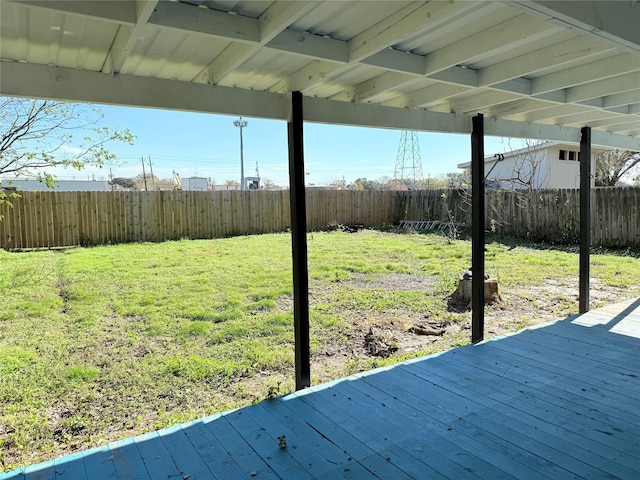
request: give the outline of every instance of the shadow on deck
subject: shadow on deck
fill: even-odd
[[[640,478],[640,298],[503,337],[335,381],[259,404],[122,441],[0,475],[0,479],[190,479],[315,479],[536,478]]]

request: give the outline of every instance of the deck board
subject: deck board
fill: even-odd
[[[606,416],[601,405],[583,405],[585,398],[556,396],[547,392],[548,388],[524,379],[510,379],[506,377],[493,378],[480,371],[483,376],[482,380],[477,379],[461,381],[467,375],[473,374],[476,367],[468,365],[456,366],[452,360],[445,368],[438,369],[434,374],[424,370],[413,369],[412,373],[422,378],[436,382],[440,385],[451,385],[449,378],[456,378],[455,383],[450,388],[457,386],[457,390],[460,395],[468,395],[472,392],[482,392],[494,400],[499,400],[501,409],[510,406],[538,416],[538,421],[564,428],[569,426],[578,431],[584,432],[586,437],[598,438],[600,432],[607,436],[602,438],[604,446],[611,441],[610,435],[614,434],[631,445],[638,445],[639,439],[630,430],[640,428],[637,423],[631,423],[617,417]],[[583,427],[581,422],[575,422],[576,416],[584,416],[589,419],[589,427]],[[505,395],[502,391],[518,393]]]
[[[143,459],[138,449],[134,438],[130,437],[111,444],[109,449],[112,455],[114,467],[118,478],[127,478],[146,479],[150,478],[149,473],[145,466]]]
[[[480,478],[509,479],[640,478],[640,299],[634,299],[508,336],[360,374],[241,409],[220,414],[2,474],[0,480],[117,480],[167,478],[196,480],[255,479],[476,479]],[[287,448],[279,448],[278,436],[286,436]]]
[[[307,423],[324,438],[335,445],[349,445],[349,454],[357,461],[379,478],[392,478],[400,480],[415,478],[415,475],[422,474],[429,468],[425,464],[418,465],[403,449],[384,441],[378,433],[356,422],[348,415],[338,418],[334,416],[329,416],[315,409],[303,401],[297,402],[293,405],[282,399],[274,399],[264,403],[272,405],[280,405],[288,409],[286,415],[301,419]],[[435,479],[444,478],[432,469],[428,473]],[[366,435],[363,439],[358,431],[362,432]]]
[[[523,399],[508,399],[496,392],[495,385],[487,386],[472,382],[467,383],[451,381],[449,375],[437,376],[424,371],[416,373],[415,369],[408,374],[416,374],[429,381],[434,381],[442,387],[462,395],[473,392],[475,400],[493,411],[494,418],[504,415],[507,421],[520,424],[524,430],[541,438],[539,433],[546,435],[543,441],[549,445],[557,445],[559,439],[568,442],[567,447],[570,447],[573,455],[587,463],[598,462],[595,466],[602,465],[604,471],[619,471],[618,465],[633,468],[637,461],[627,455],[622,454],[606,442],[600,442],[590,437],[589,432],[585,432],[572,418],[558,419],[550,415],[548,406],[536,406],[523,394]]]
[[[212,474],[212,478],[220,479],[231,478],[241,478],[246,475],[236,462],[239,458],[235,460],[220,442],[220,438],[215,435],[203,422],[199,422],[184,430],[185,434],[189,441],[187,447],[191,446],[196,450]]]

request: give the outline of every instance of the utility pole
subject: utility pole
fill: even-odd
[[[148,191],[147,184],[145,166],[145,160],[143,156],[141,159],[142,163],[143,173],[143,175],[145,190],[146,191]]]
[[[245,190],[244,171],[243,147],[243,128],[247,127],[248,123],[247,121],[242,119],[242,117],[239,117],[239,120],[236,120],[233,122],[236,127],[239,127],[240,131],[240,152],[241,174],[241,191]]]
[[[113,174],[111,166],[109,169],[110,173],[109,175],[110,179],[111,191],[114,191],[115,189],[115,185],[114,187],[113,180],[114,177]]]
[[[155,179],[153,172],[152,166],[151,157],[149,156],[148,160],[151,173],[152,187],[152,188],[154,191],[156,190]]]

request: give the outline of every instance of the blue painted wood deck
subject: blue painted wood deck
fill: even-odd
[[[640,479],[640,298],[512,335],[347,378],[259,404],[122,441],[0,475],[0,480],[91,479],[318,479],[570,479]],[[279,448],[278,437],[286,436],[286,449]]]

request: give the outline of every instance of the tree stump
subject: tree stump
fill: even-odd
[[[455,304],[464,306],[465,304],[467,309],[471,308],[472,291],[472,276],[471,272],[465,272],[460,279],[456,290],[451,297],[451,302]],[[499,294],[498,281],[496,278],[490,278],[485,275],[484,286],[484,299],[485,303],[490,304],[503,301]]]

